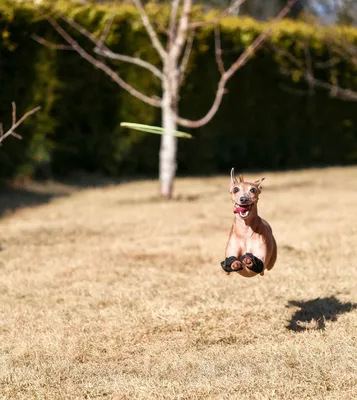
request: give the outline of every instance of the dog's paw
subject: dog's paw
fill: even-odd
[[[244,268],[243,267],[243,266],[241,261],[237,260],[235,261],[231,264],[231,269],[234,271],[238,271]]]
[[[237,257],[232,256],[232,257],[227,258],[223,261],[221,262],[221,266],[224,271],[229,275],[229,273],[238,271],[242,269],[243,269],[243,267],[240,260],[239,261]]]
[[[250,269],[254,266],[254,262],[252,258],[251,257],[247,255],[243,255],[240,260],[242,265],[247,268]]]
[[[246,253],[239,258],[239,261],[241,261],[242,265],[248,269],[256,273],[263,273],[264,269],[264,265],[262,261],[261,260],[250,253]]]

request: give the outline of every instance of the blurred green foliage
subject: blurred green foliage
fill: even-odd
[[[323,80],[338,83],[345,87],[357,90],[357,76],[356,65],[342,54],[348,47],[357,44],[357,30],[345,27],[319,29],[315,26],[285,19],[275,27],[264,46],[229,82],[223,103],[215,118],[206,126],[190,131],[196,138],[191,141],[179,141],[178,174],[207,174],[228,171],[233,165],[238,169],[278,169],[357,162],[357,103],[340,101],[329,97],[325,91],[317,90],[310,96],[300,68],[276,49],[289,53],[304,65],[307,45],[316,76]],[[58,9],[52,8],[40,10],[27,3],[15,4],[2,0],[0,7],[0,118],[6,127],[11,117],[11,101],[16,101],[19,115],[37,105],[42,106],[42,110],[28,120],[19,128],[24,140],[8,139],[0,152],[1,176],[30,176],[43,165],[49,165],[54,173],[62,175],[78,169],[114,175],[133,174],[156,174],[160,140],[159,136],[130,131],[118,126],[124,121],[160,125],[160,110],[147,105],[134,98],[73,51],[60,51],[41,46],[31,38],[32,33],[61,44],[61,39],[45,19],[46,13],[56,13]],[[219,76],[215,60],[213,27],[207,25],[197,33],[187,76],[181,93],[180,112],[182,117],[197,119],[205,114],[213,101]],[[160,67],[160,60],[153,49],[134,8],[130,6],[117,7],[115,20],[106,43],[113,51],[138,56]],[[246,18],[226,17],[221,23],[221,37],[225,65],[229,66],[237,57],[268,25]],[[69,6],[65,0],[55,5],[85,26],[98,36],[113,10],[105,5]],[[161,95],[160,82],[148,72],[130,64],[107,61],[125,79],[147,95]],[[159,31],[167,22],[168,10],[166,6],[152,5],[149,15]],[[86,38],[80,37],[62,22],[63,26],[88,50],[94,47]],[[195,8],[194,19],[200,16]]]

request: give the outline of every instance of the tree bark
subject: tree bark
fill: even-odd
[[[173,190],[173,184],[176,173],[177,163],[176,165],[177,142],[177,138],[171,134],[177,129],[177,105],[175,100],[169,90],[165,89],[162,101],[162,126],[166,132],[161,137],[159,168],[160,192],[161,196],[167,199],[172,198]]]

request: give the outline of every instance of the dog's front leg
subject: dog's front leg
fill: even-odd
[[[242,254],[241,249],[241,243],[238,237],[231,232],[226,248],[225,255],[225,260],[221,262],[221,266],[227,275],[230,275],[231,272],[238,272],[244,268],[239,258]]]

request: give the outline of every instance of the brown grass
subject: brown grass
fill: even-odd
[[[260,399],[357,399],[357,168],[333,169],[268,174],[260,204],[260,214],[271,223],[279,246],[278,262],[272,271],[252,279],[223,274],[220,265],[232,220],[227,178],[179,179],[176,186],[177,199],[169,203],[156,200],[157,182],[141,182],[77,191],[63,197],[47,199],[45,204],[22,208],[1,218],[0,225],[0,347],[0,399]]]

